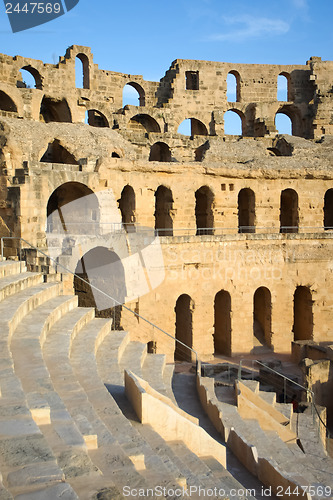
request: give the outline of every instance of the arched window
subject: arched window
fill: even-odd
[[[248,188],[244,188],[239,192],[238,199],[238,223],[239,227],[238,232],[241,233],[255,233],[255,195],[253,191]]]
[[[168,188],[164,186],[159,186],[155,193],[155,229],[157,233],[161,236],[173,236],[173,213],[172,215],[174,199],[173,201],[172,191]]]
[[[278,112],[275,117],[275,126],[279,134],[285,134],[292,135],[293,131],[293,125],[291,117],[286,114],[286,113],[282,112]]]
[[[151,148],[150,152],[149,161],[167,162],[171,162],[171,152],[169,147],[166,143],[160,142],[156,142]]]
[[[229,356],[231,355],[231,295],[226,291],[222,290],[216,294],[214,302],[214,350],[216,354],[223,354]]]
[[[313,312],[312,308],[313,306],[312,295],[309,287],[305,286],[298,286],[294,294],[294,322],[293,326],[294,338],[295,341],[302,340],[311,340],[313,335]]]
[[[129,82],[124,86],[123,93],[123,108],[127,105],[140,106],[145,106],[145,92],[144,90],[138,83],[134,82]]]
[[[145,132],[150,133],[150,132],[161,133],[161,131],[160,127],[158,123],[155,119],[148,115],[144,114],[138,114],[131,118],[128,124],[128,128],[135,131],[141,132]]]
[[[52,163],[67,164],[78,165],[78,163],[73,155],[65,148],[61,145],[59,140],[55,139],[52,143],[49,143],[47,149],[41,158],[40,162]]]
[[[130,185],[126,185],[122,191],[120,200],[118,200],[119,208],[121,212],[122,218],[122,222],[127,230],[131,231],[134,227],[135,220],[135,212],[136,206],[135,193],[133,189]]]
[[[254,336],[261,345],[271,346],[271,307],[272,309],[271,300],[271,294],[268,288],[264,287],[259,287],[256,291],[254,295],[253,304],[253,328]]]
[[[65,99],[59,100],[47,97],[44,97],[41,104],[40,113],[40,121],[46,123],[55,122],[59,122],[72,123],[72,118],[71,113],[67,102]]]
[[[324,229],[327,230],[333,230],[333,189],[332,188],[328,190],[327,190],[325,194],[324,201]]]
[[[124,268],[121,260],[116,253],[102,246],[98,246],[85,254],[78,263],[75,271],[74,284],[75,293],[78,297],[80,307],[95,307],[95,313],[97,317],[113,318],[112,329],[117,330],[121,329],[121,310],[127,294]],[[102,294],[90,286],[92,285],[102,291]],[[90,283],[83,282],[80,278]]]
[[[281,192],[280,209],[280,233],[297,233],[299,224],[298,201],[298,195],[296,191],[292,189],[286,189]]]
[[[25,66],[21,68],[19,78],[18,78],[16,86],[19,88],[31,88],[42,89],[42,80],[41,76],[38,71],[34,68],[30,66]]]
[[[189,118],[182,121],[178,128],[178,133],[182,134],[183,135],[188,135],[192,136],[197,135],[208,135],[208,131],[205,125],[199,120],[195,118]]]
[[[186,294],[182,294],[177,300],[175,310],[176,318],[175,325],[176,329],[175,333],[175,337],[179,342],[175,341],[175,354],[174,356],[175,360],[188,361],[192,361],[192,355],[190,350],[185,347],[186,346],[192,348],[193,342],[193,319],[194,303],[190,296]]]
[[[277,84],[277,100],[286,102],[287,101],[291,101],[290,82],[290,75],[284,72],[278,75]]]
[[[105,127],[109,127],[109,124],[107,119],[104,114],[99,111],[92,109],[93,110],[88,110],[86,113],[85,123],[86,123],[91,126],[101,128]]]
[[[84,54],[78,54],[75,59],[75,80],[77,88],[90,89],[90,65],[89,58]]]
[[[228,73],[227,78],[227,101],[230,102],[238,102],[241,100],[240,83],[240,76],[238,72],[233,70]]]
[[[213,193],[209,187],[203,186],[195,192],[195,197],[196,201],[195,210],[196,224],[197,230],[196,235],[212,235],[214,232],[214,220],[213,209],[214,197]]]
[[[5,92],[1,91],[0,92],[0,110],[11,112],[17,112],[17,108],[14,102]]]
[[[224,131],[225,135],[243,135],[243,126],[244,116],[242,113],[235,110],[228,110],[224,115]]]

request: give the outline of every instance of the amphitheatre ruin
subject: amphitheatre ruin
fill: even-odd
[[[239,64],[176,59],[159,82],[145,80],[140,76],[99,69],[89,47],[72,45],[55,65],[19,56],[0,55],[1,200],[0,205],[1,262],[0,267],[1,376],[0,381],[0,499],[37,500],[151,498],[293,498],[333,498],[333,380],[331,364],[333,357],[333,62],[312,56],[304,65]],[[225,122],[230,114],[239,116],[241,135],[226,134]],[[284,114],[291,122],[291,135],[278,133],[275,118]],[[137,105],[123,103],[123,89],[130,87],[138,93]],[[287,88],[282,100],[278,91],[278,80],[282,78]],[[190,135],[184,135],[178,127],[186,120],[190,125]],[[32,86],[25,82],[27,72],[34,82]],[[79,70],[83,85],[76,85]],[[230,80],[235,93],[230,99]]]

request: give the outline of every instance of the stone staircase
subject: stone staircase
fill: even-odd
[[[40,273],[28,273],[23,263],[12,261],[0,262],[0,341],[1,345],[0,370],[0,498],[25,500],[82,499],[123,499],[124,487],[147,490],[158,486],[167,488],[163,498],[176,499],[175,490],[180,487],[222,488],[227,496],[231,488],[242,489],[241,484],[215,460],[210,457],[200,459],[180,442],[166,443],[153,429],[138,422],[124,394],[123,369],[128,367],[149,382],[154,388],[175,401],[171,385],[173,365],[166,365],[164,355],[147,354],[147,346],[130,340],[130,333],[111,330],[111,319],[95,318],[94,309],[77,307],[77,296],[64,294],[64,284]],[[192,498],[200,498],[193,489]],[[219,498],[217,493],[210,498]]]

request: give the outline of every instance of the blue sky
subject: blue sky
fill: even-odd
[[[145,0],[140,2],[132,0],[81,0],[77,6],[62,17],[36,28],[13,34],[3,6],[0,15],[0,36],[1,52],[13,56],[18,54],[52,63],[58,62],[58,56],[64,54],[67,47],[73,44],[86,45],[92,48],[95,63],[99,64],[100,68],[134,74],[142,74],[146,80],[159,80],[175,58],[198,59],[240,63],[303,64],[312,56],[321,56],[323,60],[332,59],[333,37],[332,23],[333,17],[333,0],[227,0]]]

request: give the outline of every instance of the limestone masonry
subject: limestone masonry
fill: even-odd
[[[159,235],[164,257],[165,278],[160,285],[126,305],[197,351],[201,359],[209,359],[214,352],[229,355],[251,351],[255,346],[264,344],[278,352],[290,353],[293,340],[333,343],[333,282],[332,278],[333,192],[333,63],[314,56],[304,65],[263,65],[184,60],[175,60],[159,82],[146,81],[140,76],[101,70],[94,62],[90,48],[73,45],[55,65],[21,57],[0,56],[1,172],[1,236],[18,236],[41,249],[46,249],[47,217],[70,202],[104,190],[112,192],[119,220],[126,224],[128,234],[141,226],[154,228]],[[175,342],[153,330],[131,328],[131,340],[141,340],[174,359]],[[242,136],[224,134],[224,117],[227,112],[237,114],[241,118]],[[100,213],[97,204],[86,208],[90,223],[116,223],[109,213]],[[274,117],[280,113],[287,115],[292,122],[292,136],[277,134]],[[126,84],[138,91],[139,106],[123,105],[123,90]],[[49,264],[24,244],[31,269],[45,269]],[[74,286],[81,305],[93,305],[91,294],[76,282]],[[277,99],[278,75],[285,77],[287,93],[285,102]],[[227,74],[233,75],[236,89],[233,103],[227,99]],[[186,119],[191,119],[191,137],[178,133],[178,126]],[[27,70],[35,78],[35,88],[28,88],[19,70]],[[83,89],[75,86],[77,58],[82,66]],[[119,311],[118,324],[128,329],[127,317]],[[19,242],[7,240],[6,251],[13,253]],[[107,249],[111,259],[119,255],[114,247]],[[63,262],[70,262],[70,252],[64,252]],[[175,351],[176,358],[185,354]]]

